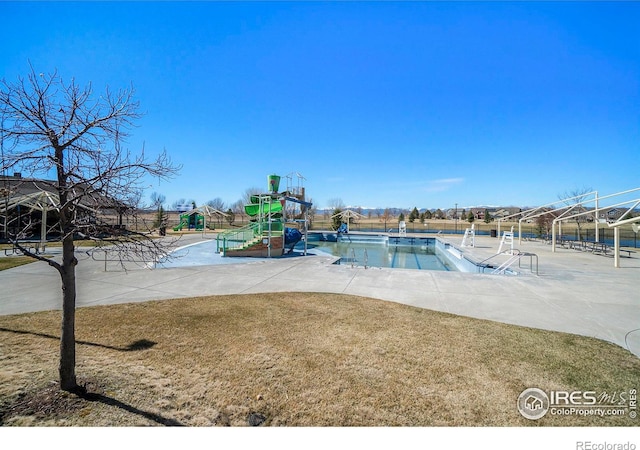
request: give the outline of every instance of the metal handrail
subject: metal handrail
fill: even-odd
[[[249,241],[262,234],[262,223],[251,223],[236,230],[230,230],[219,233],[216,238],[216,252],[218,253],[223,252],[229,249],[234,249],[241,248]]]
[[[533,253],[526,252],[521,254],[521,256],[518,260],[519,268],[521,267],[520,264],[521,258],[524,256],[529,256],[530,258],[530,272],[534,273],[533,272],[533,258],[534,256],[536,261],[536,265],[535,272],[536,276],[539,276],[539,264],[538,255]]]
[[[127,262],[134,263],[155,264],[161,259],[157,257],[153,259],[134,259],[118,257],[116,258],[108,258],[107,255],[111,253],[116,253],[112,249],[106,248],[95,248],[84,252],[89,256],[96,262],[104,262],[104,271],[107,272],[107,262],[117,262],[121,264],[121,265]],[[96,252],[104,252],[104,258],[96,259]]]
[[[513,265],[518,260],[518,268],[522,267],[520,262],[522,257],[529,256],[530,260],[530,271],[534,274],[533,265],[533,259],[535,256],[536,263],[535,268],[535,272],[536,276],[539,276],[539,262],[538,255],[533,253],[526,252],[522,252],[517,249],[512,250],[518,253],[512,254],[511,258],[506,261],[496,268],[490,267],[494,270],[490,273],[497,274],[504,274],[507,269]],[[486,267],[488,266],[487,261],[488,261],[500,255],[507,253],[511,253],[511,250],[506,250],[491,256],[480,262],[476,265]]]

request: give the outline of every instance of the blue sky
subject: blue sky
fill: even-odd
[[[168,205],[183,197],[201,204],[216,197],[233,204],[250,187],[266,188],[267,174],[303,174],[308,195],[320,209],[337,198],[347,205],[369,207],[442,208],[485,204],[529,206],[554,202],[565,192],[591,186],[603,195],[640,187],[640,3],[636,2],[144,2],[15,2],[0,2],[3,77],[12,81],[28,71],[29,60],[38,72],[57,70],[64,77],[92,83],[96,92],[133,85],[144,114],[128,143],[129,149],[166,150],[183,168],[179,178],[149,188],[166,196]]]

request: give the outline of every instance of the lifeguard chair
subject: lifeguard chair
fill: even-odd
[[[464,235],[462,240],[461,247],[475,247],[475,227],[474,229],[475,224],[471,224],[471,228],[466,228]]]
[[[399,224],[399,235],[402,236],[406,236],[406,222],[404,221],[400,221]]]

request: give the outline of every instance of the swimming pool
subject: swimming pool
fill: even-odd
[[[462,255],[458,249],[434,237],[394,237],[386,235],[352,234],[338,236],[311,232],[307,237],[307,254],[330,255],[338,258],[336,264],[372,267],[403,269],[447,271],[478,272],[478,267]],[[246,263],[256,262],[262,258],[242,257],[225,257],[218,253],[216,241],[210,240],[185,246],[174,251],[169,259],[159,261],[154,267],[163,268]],[[282,257],[294,257],[302,254],[305,242],[300,242],[296,245],[294,253]]]
[[[425,270],[460,271],[459,268],[436,238],[428,237],[392,237],[384,235],[346,234],[338,236],[329,236],[325,233],[310,233],[307,240],[308,248],[330,254],[340,258],[336,263],[360,266]]]

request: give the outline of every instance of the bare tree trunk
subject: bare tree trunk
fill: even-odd
[[[75,315],[76,291],[75,268],[78,262],[75,256],[73,214],[68,203],[67,176],[63,169],[65,158],[64,150],[59,144],[55,137],[52,143],[58,164],[57,168],[58,182],[57,187],[61,205],[60,212],[60,224],[63,231],[62,250],[62,264],[59,268],[61,278],[63,294],[59,373],[60,379],[60,389],[67,391],[74,391],[77,387],[75,372],[76,357],[75,344]]]
[[[75,317],[76,291],[75,270],[77,263],[75,256],[73,236],[68,234],[63,241],[63,263],[60,272],[62,283],[63,298],[60,349],[60,361],[59,365],[60,389],[67,391],[72,391],[76,389],[77,385],[75,371],[76,360],[75,341]]]

